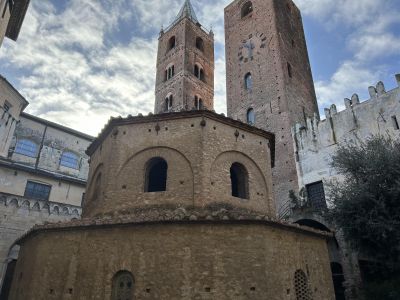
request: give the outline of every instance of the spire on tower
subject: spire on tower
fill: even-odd
[[[189,19],[196,24],[199,24],[199,22],[196,15],[193,7],[190,1],[191,0],[185,0],[185,2],[183,6],[179,12],[172,25],[172,26],[176,24],[181,20],[185,18],[185,17]]]

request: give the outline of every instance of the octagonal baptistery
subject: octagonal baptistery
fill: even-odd
[[[273,162],[274,135],[209,111],[190,111],[186,112],[112,119],[97,139],[87,151],[91,158],[89,180],[84,207],[83,220],[37,226],[17,242],[21,247],[10,294],[10,299],[185,299],[334,299],[326,240],[331,236],[313,230],[280,222],[274,219],[275,214],[271,183],[271,169]]]

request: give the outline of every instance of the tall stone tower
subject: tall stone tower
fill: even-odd
[[[296,122],[304,123],[306,118],[318,114],[318,109],[300,11],[291,0],[236,0],[225,8],[226,61],[227,83],[227,95],[228,117],[237,118],[276,134],[276,163],[273,170],[274,180],[274,192],[279,214],[288,200],[288,195],[290,190],[298,191],[296,164],[296,156],[290,129]]]
[[[161,29],[159,40],[157,62],[156,89],[155,114],[166,112],[197,109],[213,109],[214,85],[214,37],[212,31],[207,32],[198,21],[190,1],[186,0],[183,6],[175,20],[165,31]]]

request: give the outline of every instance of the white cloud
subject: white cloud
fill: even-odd
[[[183,4],[183,0],[121,0],[117,1],[101,0],[68,0],[61,12],[49,1],[32,1],[28,11],[18,43],[5,42],[0,52],[0,69],[9,68],[23,75],[18,80],[18,87],[30,102],[28,112],[91,134],[96,134],[111,115],[146,113],[153,110],[156,54],[157,48],[157,33],[161,25],[168,26]],[[328,29],[343,26],[353,33],[347,38],[347,46],[352,56],[341,64],[330,78],[316,83],[317,94],[322,104],[339,103],[358,89],[364,89],[375,81],[380,74],[375,59],[396,54],[399,48],[400,38],[387,29],[400,22],[397,10],[390,9],[395,0],[366,0],[360,1],[338,0],[296,0],[304,15],[315,19]],[[212,27],[215,34],[216,49],[215,74],[215,110],[226,113],[226,98],[223,9],[231,0],[198,0],[193,2],[199,20],[208,28]],[[113,36],[124,34],[125,41],[121,42]],[[130,29],[120,33],[122,23]]]

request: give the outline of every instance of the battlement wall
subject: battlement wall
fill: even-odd
[[[299,186],[300,188],[307,184],[326,179],[327,177],[334,176],[334,171],[329,168],[330,159],[339,144],[346,142],[359,142],[363,141],[372,135],[382,134],[396,138],[400,137],[400,73],[395,76],[398,86],[392,90],[386,91],[383,81],[378,82],[376,86],[372,86],[368,88],[370,96],[368,100],[361,102],[358,95],[354,94],[351,98],[344,99],[345,109],[338,112],[335,104],[330,107],[325,109],[326,120],[319,120],[317,116],[311,119],[307,119],[306,126],[298,124],[292,129],[296,153],[297,169],[299,177]]]

